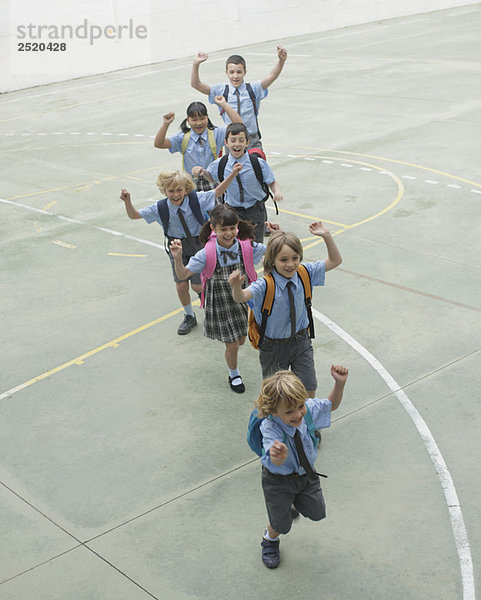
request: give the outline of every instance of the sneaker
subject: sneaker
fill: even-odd
[[[197,321],[195,315],[193,316],[185,314],[184,313],[184,318],[177,331],[178,335],[183,335],[188,334],[196,325],[197,327]]]
[[[229,375],[228,381],[232,390],[233,391],[237,393],[244,393],[245,391],[245,387],[240,376],[235,376],[237,377],[231,378]]]
[[[278,567],[280,563],[280,540],[274,541],[275,542],[263,538],[261,543],[262,549],[262,560],[265,566],[272,569]]]

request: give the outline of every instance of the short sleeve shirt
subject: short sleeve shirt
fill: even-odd
[[[239,90],[240,108],[240,115],[250,135],[257,133],[257,126],[256,117],[252,101],[249,95],[245,81],[237,89]],[[227,102],[233,109],[237,111],[237,97],[234,92],[235,88],[230,84],[216,84],[210,86],[209,101],[213,105],[215,102],[214,97],[224,95],[225,86],[228,85],[228,95]],[[256,100],[257,112],[259,112],[261,100],[265,98],[268,94],[268,89],[263,89],[260,81],[250,82]],[[230,123],[231,119],[226,112],[221,112],[221,116],[225,123]]]
[[[239,243],[237,239],[231,248],[227,249],[219,245],[216,239],[217,262],[223,266],[228,266],[240,263],[239,256]],[[190,258],[189,262],[186,266],[187,269],[193,273],[200,273],[204,270],[206,263],[206,254],[205,249],[201,249],[194,256]],[[266,250],[266,245],[255,242],[253,244],[253,260],[254,264],[258,263],[264,255]],[[226,249],[230,254],[225,253]]]
[[[200,166],[205,169],[216,158],[212,153],[209,143],[207,129],[200,135],[191,130],[190,139],[184,154],[184,170],[191,175],[193,167]],[[171,144],[170,153],[181,152],[183,139],[186,134],[181,131],[168,138]],[[216,155],[218,155],[224,144],[225,138],[226,126],[222,127],[215,127],[213,131],[216,145]]]

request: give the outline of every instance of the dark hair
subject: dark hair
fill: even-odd
[[[181,123],[180,128],[185,134],[192,130],[188,127],[187,123],[188,117],[193,118],[197,116],[208,116],[206,105],[201,102],[196,101],[191,103],[187,108],[187,118]],[[214,129],[215,127],[212,123],[208,117],[207,129]]]
[[[227,141],[230,134],[235,135],[239,134],[244,131],[247,142],[249,140],[249,136],[248,131],[246,127],[243,123],[231,123],[226,127],[225,140]]]
[[[246,71],[246,62],[244,58],[239,55],[232,55],[226,59],[226,71],[228,67],[228,64],[231,64],[242,65],[245,71]]]
[[[238,214],[234,208],[226,204],[221,203],[216,205],[209,214],[210,218],[202,227],[198,237],[203,246],[208,240],[212,232],[211,225],[214,229],[217,225],[223,226],[230,226],[237,225],[238,229],[238,233],[237,237],[242,240],[254,238],[255,225],[250,222],[239,220]]]

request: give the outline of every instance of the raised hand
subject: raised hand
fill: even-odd
[[[321,221],[310,223],[309,230],[313,235],[323,237],[327,234],[329,234],[329,230],[328,229]]]
[[[175,113],[171,111],[163,115],[163,122],[167,125],[169,125],[174,121],[175,117]]]
[[[348,368],[341,365],[331,365],[331,374],[335,381],[339,383],[345,383],[347,379],[349,373]]]
[[[208,54],[205,52],[198,52],[194,59],[194,63],[199,64],[200,64],[204,62],[208,59]]]
[[[120,199],[125,202],[130,200],[131,199],[130,194],[126,189],[122,189],[121,192]]]

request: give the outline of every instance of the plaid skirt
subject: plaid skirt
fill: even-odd
[[[194,182],[196,186],[197,191],[209,191],[215,189],[216,185],[215,183],[211,183],[208,179],[201,175],[197,178],[194,178]]]
[[[247,335],[247,305],[243,303],[236,303],[232,297],[232,289],[228,281],[229,274],[238,268],[244,274],[245,273],[243,263],[226,266],[220,266],[218,262],[211,278],[206,282],[205,298],[204,335],[208,338],[218,340],[225,343],[234,342]]]

